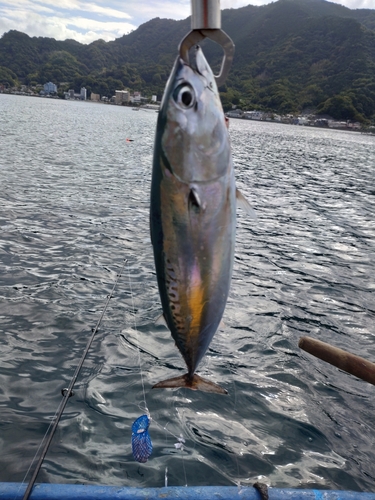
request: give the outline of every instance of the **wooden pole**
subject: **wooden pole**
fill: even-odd
[[[363,380],[375,385],[375,364],[358,356],[324,342],[305,336],[307,337],[301,337],[298,344],[300,348],[316,357],[333,365]]]

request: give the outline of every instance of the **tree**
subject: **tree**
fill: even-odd
[[[350,96],[348,95],[337,95],[328,99],[323,103],[318,106],[318,114],[326,114],[330,115],[334,118],[340,120],[354,120],[362,122],[364,121],[364,117],[358,111],[354,106]]]
[[[18,86],[18,80],[16,74],[12,71],[7,68],[0,66],[0,84],[1,84],[7,87],[11,87]]]

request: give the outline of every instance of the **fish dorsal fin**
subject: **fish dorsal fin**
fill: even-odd
[[[245,213],[255,220],[257,219],[257,216],[255,211],[238,188],[236,188],[236,196],[238,205],[245,211]]]

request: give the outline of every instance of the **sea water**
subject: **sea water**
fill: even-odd
[[[184,364],[167,329],[154,323],[161,312],[149,233],[149,196],[156,113],[96,103],[0,95],[0,481],[28,481],[27,471],[61,401],[61,389],[67,387],[125,258],[127,262],[36,481],[41,482],[163,487],[168,467],[168,485],[252,485],[257,479],[276,487],[334,488],[368,491],[375,489],[375,387],[306,354],[297,347],[300,336],[309,335],[375,361],[375,137],[351,132],[231,119],[230,129],[237,184],[257,212],[256,222],[239,209],[235,261],[231,291],[224,317],[225,327],[216,334],[198,372],[228,389],[228,397],[183,390],[150,390],[154,382],[184,373]],[[153,453],[146,464],[135,463],[131,450],[131,425],[143,412],[145,398],[152,419],[149,430],[153,443]]]

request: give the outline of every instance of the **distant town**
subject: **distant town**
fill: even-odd
[[[354,122],[349,120],[345,121],[340,121],[327,117],[316,115],[312,113],[308,113],[298,116],[290,114],[284,115],[279,115],[271,112],[255,111],[243,111],[240,109],[235,109],[226,113],[226,117],[251,120],[264,121],[297,125],[338,129],[358,131],[362,130],[362,124],[358,122]]]
[[[127,105],[142,106],[154,109],[159,109],[159,103],[155,94],[150,97],[141,96],[141,92],[135,91],[132,94],[130,90],[116,90],[114,95],[110,97],[104,96],[91,92],[89,100],[87,97],[87,89],[83,86],[78,94],[73,88],[64,92],[62,97],[68,100],[77,100],[99,102],[118,105]],[[49,82],[42,85],[33,87],[29,87],[23,84],[20,88],[7,88],[3,85],[0,85],[0,93],[6,93],[10,94],[60,99],[62,95],[58,95],[58,90],[57,85],[51,82]]]
[[[306,113],[298,116],[290,114],[284,115],[280,115],[275,113],[256,110],[250,111],[244,111],[237,107],[225,113],[228,118],[232,118],[298,125],[316,127],[368,132],[374,134],[375,132],[375,127],[370,127],[364,128],[360,122],[355,122],[350,120],[344,121],[340,121],[311,113]],[[134,106],[134,109],[150,109],[158,111],[160,107],[160,103],[155,94],[150,97],[141,96],[141,92],[126,90],[115,90],[115,95],[110,97],[104,96],[91,92],[89,100],[87,97],[87,89],[83,86],[77,94],[73,88],[64,92],[62,97],[68,100],[76,100],[98,102],[108,104]],[[0,85],[0,93],[2,93],[60,99],[62,96],[57,94],[57,85],[51,82],[35,87],[28,87],[24,84],[19,88],[5,88],[4,85]]]

